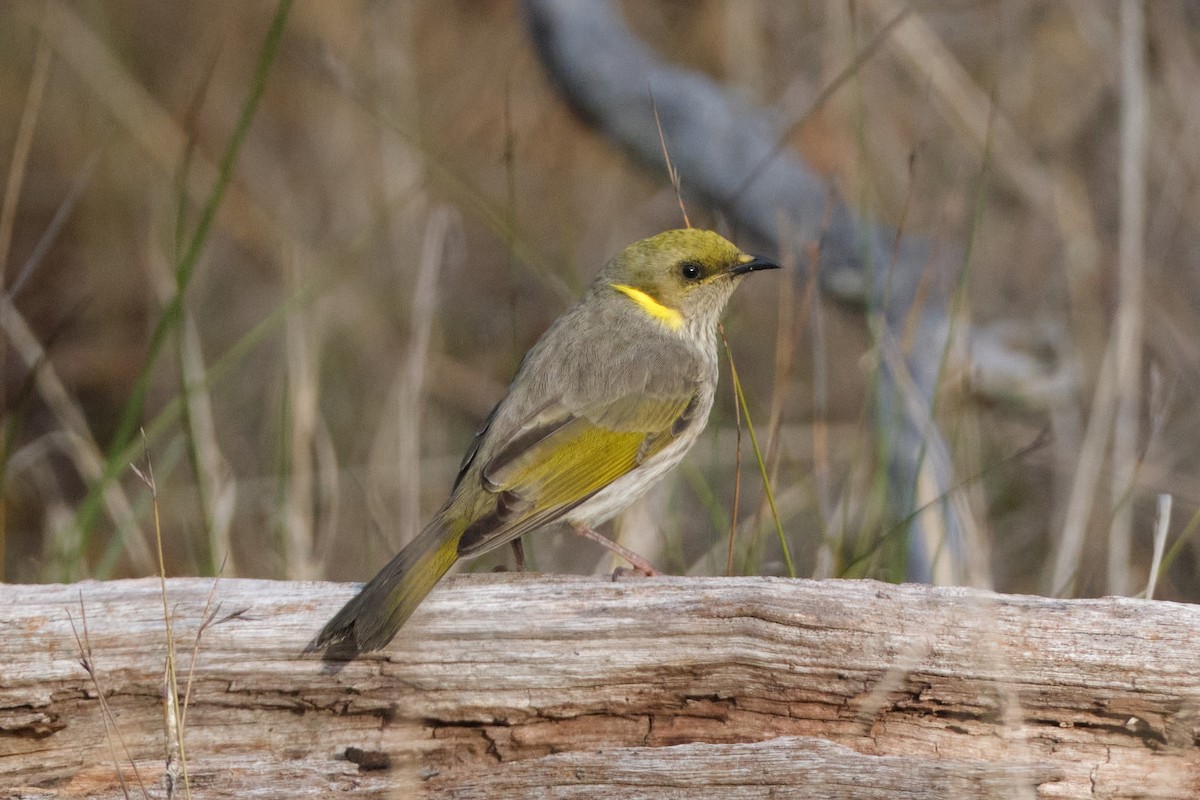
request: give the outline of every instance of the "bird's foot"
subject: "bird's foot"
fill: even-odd
[[[653,568],[648,572],[640,568],[634,567],[616,567],[611,574],[611,581],[616,582],[625,578],[633,578],[637,579],[644,578],[662,576],[664,573]]]
[[[599,544],[627,561],[633,568],[632,572],[640,573],[647,577],[660,576],[664,574],[653,566],[648,560],[638,554],[614,541],[596,532],[586,525],[572,523],[571,528],[576,534]],[[624,568],[618,568],[613,575],[614,581],[625,572]]]

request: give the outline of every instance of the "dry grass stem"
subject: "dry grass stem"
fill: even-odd
[[[1075,465],[1074,480],[1071,487],[1061,531],[1055,544],[1048,584],[1042,585],[1042,591],[1050,596],[1060,596],[1070,592],[1080,573],[1088,522],[1095,504],[1096,490],[1104,468],[1104,459],[1116,406],[1116,394],[1114,381],[1116,338],[1110,340],[1098,377],[1090,406],[1091,411]]]
[[[13,149],[3,200],[0,204],[0,288],[4,287],[6,270],[12,239],[14,222],[43,96],[48,80],[52,52],[44,35],[39,38],[27,95]]]
[[[735,538],[738,526],[738,516],[740,504],[741,479],[742,410],[738,398],[738,392],[736,378],[736,368],[722,324],[718,322],[718,328],[725,348],[731,375],[731,390],[734,395],[734,406],[736,435],[734,451],[735,461],[733,495],[731,504],[727,554],[725,572],[726,576],[733,576],[734,570]]]
[[[984,566],[988,560],[979,554],[986,551],[975,549],[975,557],[964,559],[963,554],[952,552],[954,548],[969,542],[974,549],[984,545],[984,538],[964,493],[957,490],[962,484],[952,485],[953,461],[945,442],[936,434],[930,409],[921,398],[897,343],[883,332],[878,339],[880,356],[891,370],[903,404],[903,413],[908,414],[922,432],[923,456],[917,476],[913,506],[916,511],[913,518],[920,518],[927,552],[933,554],[932,571],[934,585],[970,585],[979,588],[991,588],[991,578]],[[963,542],[950,541],[946,505],[950,508],[963,528]]]
[[[232,476],[232,467],[221,451],[213,409],[213,403],[196,315],[185,300],[177,346],[180,368],[181,405],[191,467],[195,476],[199,510],[206,534],[209,561],[213,565],[223,562],[226,569],[236,575],[236,564],[232,547],[231,530],[236,503],[237,486]],[[149,244],[146,250],[151,281],[156,287],[160,302],[166,305],[174,293],[174,276],[160,250]]]
[[[189,138],[174,116],[114,57],[109,48],[71,7],[57,0],[48,0],[45,21],[38,24],[54,47],[54,52],[85,83],[136,143],[166,175],[172,174],[185,159]],[[228,188],[220,214],[221,228],[265,258],[275,258],[281,242],[293,242],[299,247],[304,240],[296,231],[284,231],[280,220],[235,183]],[[196,204],[203,204],[218,179],[218,166],[198,153],[190,161],[190,168],[184,178],[184,187],[189,199]]]
[[[1153,552],[1147,586],[1144,593],[1146,599],[1152,599],[1159,576],[1159,571],[1163,562],[1165,543],[1170,527],[1172,504],[1173,499],[1171,494],[1162,494],[1158,496],[1156,521],[1153,542]]]
[[[315,443],[319,421],[319,404],[320,388],[318,364],[324,331],[320,316],[309,307],[293,307],[288,312],[285,327],[285,349],[287,362],[286,415],[288,474],[286,498],[283,510],[284,535],[286,539],[286,575],[303,579],[316,578],[320,573],[320,566],[316,557],[315,486]],[[294,250],[289,260],[288,273],[294,290],[304,283],[313,266]]]
[[[52,1],[8,4],[0,14],[0,80],[12,100],[0,112],[6,174],[0,216],[2,395],[0,568],[9,581],[125,577],[156,572],[149,493],[128,478],[139,426],[155,453],[161,526],[180,538],[164,554],[171,572],[214,572],[336,579],[367,575],[419,527],[454,476],[463,445],[499,398],[517,361],[620,245],[680,224],[724,230],[744,250],[775,256],[788,268],[740,287],[727,317],[744,396],[762,398],[761,461],[771,495],[744,481],[750,420],[735,392],[718,393],[710,427],[674,480],[622,519],[616,534],[672,572],[782,572],[775,530],[781,527],[799,574],[994,583],[1000,591],[1079,594],[1151,589],[1156,599],[1196,601],[1197,397],[1200,380],[1200,273],[1191,268],[1200,226],[1189,211],[1200,179],[1200,57],[1188,4],[1141,3],[1141,33],[1105,4],[731,3],[525,1],[514,4],[295,4],[285,27],[271,4],[204,8]],[[539,572],[586,572],[595,559],[549,535],[533,543]],[[1155,529],[1151,499],[1163,494],[1188,525]],[[1016,461],[1008,454],[1049,427],[1054,449]]]
[[[80,664],[88,675],[94,689],[100,706],[106,741],[117,778],[125,798],[129,797],[128,787],[114,741],[115,736],[126,761],[128,762],[143,796],[149,800],[147,789],[139,774],[136,761],[131,754],[107,700],[108,694],[101,684],[99,674],[95,664],[86,617],[86,608],[80,591],[79,602],[83,635],[82,640],[68,609],[67,614],[77,646]]]
[[[652,91],[650,97],[653,113],[666,170],[676,197],[685,228],[692,228],[683,199],[682,194],[680,175],[671,160],[657,106],[654,100]]]
[[[397,415],[397,455],[400,481],[398,506],[401,541],[409,541],[421,528],[421,432],[423,428],[423,398],[428,377],[431,343],[438,303],[439,286],[446,259],[447,240],[451,233],[455,215],[448,206],[440,206],[431,213],[427,224],[412,295],[408,351],[403,362],[403,370],[400,381],[394,389],[396,400],[390,406]]]
[[[191,799],[186,750],[184,740],[185,733],[179,701],[180,696],[172,615],[169,605],[166,572],[163,550],[160,511],[157,486],[148,444],[142,431],[146,467],[144,471],[132,463],[129,467],[146,486],[150,493],[156,539],[166,652],[163,676],[163,702],[167,795],[173,798],[175,788],[181,784],[185,798]]]
[[[1031,206],[1045,212],[1050,212],[1055,190],[1052,179],[1037,161],[1028,145],[1005,116],[994,111],[994,103],[929,24],[919,14],[911,14],[893,31],[888,43],[919,84],[929,84],[936,108],[979,149],[990,148],[998,172],[1007,185],[1019,192]],[[891,19],[906,6],[896,0],[869,0],[865,5],[877,17]]]
[[[37,267],[41,265],[62,231],[84,192],[88,188],[99,160],[99,151],[93,151],[78,172],[66,194],[56,210],[55,214],[40,236],[37,244],[33,249],[9,285],[7,292],[9,296],[14,298],[20,293],[23,286],[34,274]]]
[[[1120,219],[1118,243],[1118,300],[1115,326],[1116,348],[1114,381],[1117,400],[1113,434],[1111,495],[1114,503],[1108,538],[1107,568],[1107,592],[1127,597],[1132,591],[1133,491],[1137,468],[1142,402],[1142,361],[1144,314],[1147,131],[1146,112],[1144,7],[1141,0],[1122,0],[1120,8],[1121,27],[1120,40],[1121,111],[1120,160]]]
[[[75,445],[69,452],[74,465],[85,482],[94,483],[103,477],[104,459],[83,411],[56,371],[46,352],[8,295],[0,295],[0,329],[6,334],[11,347],[17,352],[27,369],[33,370],[39,395],[51,410],[59,424],[72,434],[71,442]],[[150,574],[154,571],[153,560],[142,530],[131,505],[122,488],[113,481],[103,491],[104,506],[117,529],[122,545],[135,568],[142,574]],[[79,533],[76,529],[73,536],[79,543]]]

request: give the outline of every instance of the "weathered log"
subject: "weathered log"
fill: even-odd
[[[1192,798],[1200,796],[1200,608],[1129,599],[1063,601],[959,589],[853,581],[663,578],[621,581],[507,574],[455,577],[436,590],[388,649],[344,665],[299,654],[305,643],[355,588],[347,584],[227,580],[168,580],[181,692],[191,677],[184,752],[192,788],[205,797],[316,797],[338,792],[368,797],[600,797],[1011,798]],[[158,580],[0,588],[0,797],[121,797],[118,764],[134,798],[142,796],[129,759],[153,797],[165,796],[164,670],[166,641]],[[98,689],[112,714],[107,727]],[[201,626],[211,590],[210,622]]]

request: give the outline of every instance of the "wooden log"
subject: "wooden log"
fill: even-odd
[[[167,580],[181,693],[191,681],[183,729],[190,786],[205,798],[358,796],[459,798],[762,797],[849,798],[1194,798],[1200,796],[1200,608],[1129,599],[1063,601],[959,589],[858,581],[662,578],[613,582],[577,577],[503,574],[455,577],[435,591],[389,648],[344,665],[299,651],[355,588],[347,584],[230,580]],[[159,580],[0,588],[0,798],[122,797],[118,765],[133,797],[165,796],[164,670],[166,645]]]

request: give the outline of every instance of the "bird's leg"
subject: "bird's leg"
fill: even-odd
[[[517,572],[524,572],[526,568],[526,564],[522,537],[511,540],[511,545],[513,552],[516,565]]]
[[[570,526],[577,535],[595,542],[603,546],[627,561],[638,571],[648,576],[659,576],[663,574],[652,565],[643,557],[607,537],[596,532],[585,524],[571,522]]]

